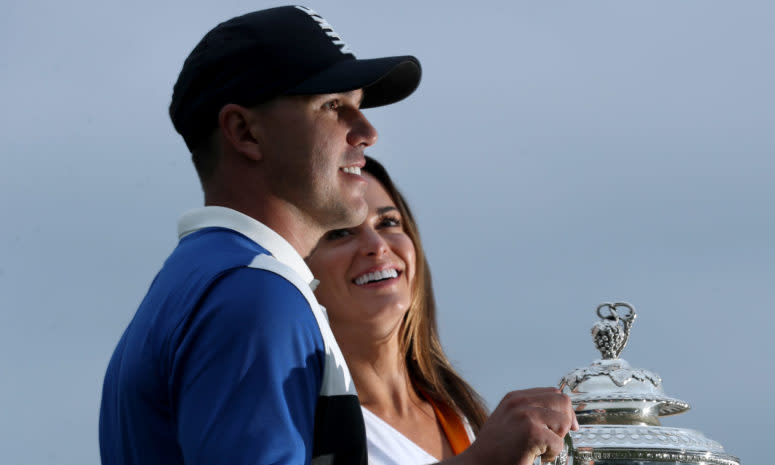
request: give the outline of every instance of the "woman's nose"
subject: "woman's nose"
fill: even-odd
[[[367,229],[362,236],[363,240],[362,249],[366,255],[370,255],[381,256],[389,250],[388,244],[382,236],[376,231],[372,229]]]

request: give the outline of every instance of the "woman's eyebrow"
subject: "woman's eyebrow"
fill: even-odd
[[[393,206],[385,206],[383,207],[377,208],[376,212],[381,215],[390,211],[396,211],[398,210],[397,207]]]

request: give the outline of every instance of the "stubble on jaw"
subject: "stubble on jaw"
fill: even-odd
[[[365,199],[365,185],[362,192],[357,198],[357,205],[350,205],[342,199],[337,202],[333,202],[328,210],[330,214],[330,219],[328,224],[326,230],[349,228],[360,225],[366,218],[368,211],[368,206]]]
[[[309,205],[309,212],[314,215],[314,219],[324,231],[353,227],[359,225],[365,220],[368,210],[365,198],[367,187],[367,183],[359,183],[356,188],[339,167],[347,159],[347,155],[342,155],[333,161],[324,154],[330,150],[329,147],[320,148],[321,153],[312,155],[312,163],[310,177],[307,181],[314,191],[312,197],[318,205]]]
[[[326,220],[322,219],[311,221],[315,224],[307,224],[307,231],[318,231],[315,235],[314,244],[305,259],[312,255],[323,237],[328,232],[332,230],[356,227],[364,222],[368,214],[368,206],[365,200],[365,187],[364,190],[364,196],[360,197],[360,206],[353,208],[349,208],[342,202],[335,203],[328,209],[329,213]]]

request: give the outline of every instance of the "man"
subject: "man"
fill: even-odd
[[[105,377],[100,415],[100,449],[103,465],[208,464],[366,464],[363,420],[349,373],[324,316],[312,293],[313,278],[303,259],[326,230],[358,225],[366,215],[365,180],[360,174],[365,148],[374,144],[378,135],[360,109],[396,102],[411,94],[420,83],[420,63],[412,56],[359,60],[323,18],[307,8],[288,6],[255,12],[226,21],[209,32],[188,56],[174,89],[170,110],[171,120],[189,148],[204,191],[205,207],[185,214],[179,221],[180,242],[165,263],[115,349]]]

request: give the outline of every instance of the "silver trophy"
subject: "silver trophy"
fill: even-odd
[[[659,417],[681,413],[691,408],[687,402],[664,395],[662,380],[656,373],[642,369],[632,368],[628,362],[618,358],[627,343],[631,327],[636,317],[636,311],[632,305],[622,302],[602,304],[596,308],[599,320],[592,328],[593,341],[603,357],[585,367],[574,370],[563,377],[559,388],[570,397],[581,429],[569,434],[570,438],[566,443],[566,450],[552,463],[559,465],[600,465],[740,465],[739,459],[726,453],[721,445],[696,430],[661,426]]]

